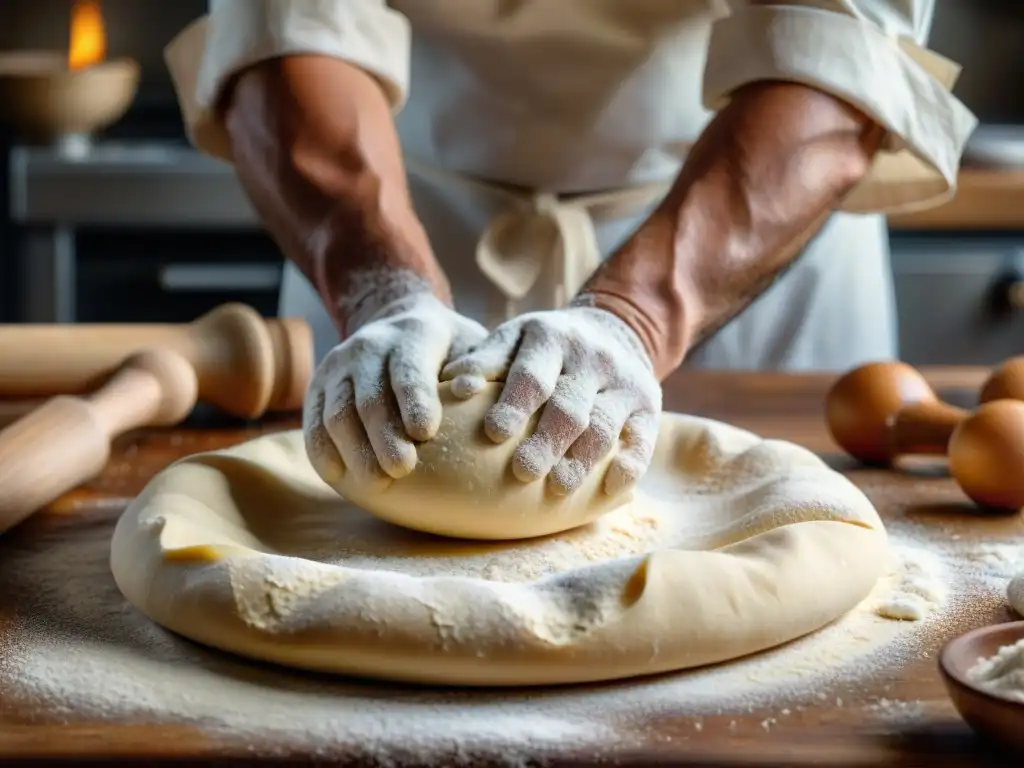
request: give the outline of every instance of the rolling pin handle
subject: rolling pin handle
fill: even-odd
[[[167,350],[153,350],[134,355],[101,387],[89,397],[57,396],[0,432],[0,534],[64,493],[98,475],[109,460],[111,440],[128,430],[147,425],[166,426],[184,419],[195,405],[199,385],[193,368],[180,354]]]

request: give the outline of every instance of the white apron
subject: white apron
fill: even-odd
[[[688,365],[721,368],[833,370],[897,354],[894,301],[884,218],[875,211],[907,209],[942,201],[954,192],[956,167],[974,118],[948,94],[959,68],[922,48],[933,4],[927,0],[833,0],[843,13],[823,10],[819,1],[764,7],[710,0],[406,0],[211,0],[211,17],[189,27],[168,47],[167,56],[190,135],[198,148],[231,161],[226,139],[209,106],[232,71],[263,56],[311,50],[347,59],[377,76],[395,107],[414,202],[438,259],[452,283],[457,309],[491,327],[516,312],[564,306],[597,264],[613,252],[661,198],[701,130],[732,89],[754,78],[806,79],[855,102],[891,131],[868,180],[852,193],[788,272],[750,307],[687,358]],[[279,313],[307,318],[314,328],[318,358],[339,341],[317,294],[291,263],[286,267]]]
[[[886,224],[883,216],[836,213],[793,267],[741,314],[688,357],[684,366],[723,369],[840,370],[869,360],[897,358],[897,330]],[[491,219],[503,211],[484,196],[411,175],[413,201],[425,225],[438,258],[450,280],[458,311],[492,327],[499,316],[503,296],[474,262],[478,241]],[[318,295],[300,271],[291,262],[285,267],[279,314],[306,318],[313,328],[318,360],[340,341]],[[642,219],[642,215],[594,223],[600,254],[607,257]],[[539,301],[523,310],[543,307]]]

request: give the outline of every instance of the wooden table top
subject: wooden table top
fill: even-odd
[[[956,714],[946,695],[936,667],[937,651],[949,637],[976,626],[1013,619],[1007,608],[994,604],[957,619],[936,636],[928,638],[926,651],[884,673],[879,680],[853,690],[826,690],[809,704],[784,709],[742,708],[703,715],[697,728],[693,716],[660,716],[633,724],[629,739],[596,736],[593,744],[546,751],[544,765],[582,765],[600,761],[620,765],[853,765],[916,766],[1020,765],[1020,756],[1014,759],[975,736]],[[911,509],[921,519],[940,514],[944,525],[955,526],[964,542],[1012,537],[1024,532],[1020,516],[981,517],[975,514],[951,481],[940,473],[904,474],[859,468],[836,452],[822,421],[822,400],[830,377],[732,373],[689,372],[676,375],[666,386],[665,409],[709,416],[753,430],[764,436],[792,440],[819,452],[867,492],[887,522],[905,518]],[[102,763],[115,759],[196,764],[215,761],[351,761],[356,744],[343,742],[278,749],[255,743],[241,734],[205,729],[202,724],[118,722],[80,716],[57,701],[27,703],[15,700],[0,687],[0,759],[47,758]],[[86,524],[111,528],[123,507],[159,469],[184,454],[226,446],[265,432],[297,426],[295,419],[285,419],[254,425],[192,426],[169,430],[145,430],[120,440],[105,473],[86,487],[72,492],[0,540],[0,682],[3,678],[4,637],[13,632],[16,621],[32,621],[6,600],[4,561],[28,551],[36,540]],[[926,373],[947,400],[969,401],[984,371],[947,368]],[[878,701],[884,696],[887,700],[914,702],[918,715],[905,721],[878,717]],[[449,759],[420,753],[417,764]],[[460,754],[472,765],[470,758],[483,757],[466,748]]]
[[[995,230],[1018,230],[1024,228],[1024,171],[1017,169],[1001,169],[964,167],[959,174],[957,190],[955,196],[943,205],[912,213],[896,214],[889,217],[888,222],[891,228],[897,230],[935,230],[952,231]]]

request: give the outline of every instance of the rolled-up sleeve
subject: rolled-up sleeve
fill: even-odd
[[[190,141],[201,151],[230,161],[230,147],[216,109],[222,90],[236,72],[260,61],[293,54],[316,54],[340,58],[366,71],[378,80],[394,111],[400,110],[406,99],[409,77],[410,32],[408,20],[381,0],[210,0],[209,13],[192,23],[170,42],[164,52]]]
[[[773,4],[732,2],[732,13],[718,20],[712,29],[704,78],[704,106],[715,111],[723,108],[734,90],[755,81],[776,80],[798,82],[820,89],[855,106],[886,130],[886,138],[869,174],[844,200],[841,209],[858,212],[890,212],[915,210],[940,204],[954,195],[962,152],[978,120],[951,92],[960,70],[957,64],[925,48],[934,6],[933,0],[814,0]]]

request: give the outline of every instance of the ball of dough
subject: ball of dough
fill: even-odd
[[[500,395],[502,384],[492,384],[466,401],[454,397],[447,382],[438,386],[444,412],[437,437],[417,445],[418,466],[408,476],[391,482],[386,488],[361,482],[353,473],[347,473],[333,485],[339,493],[371,514],[407,528],[451,537],[489,540],[522,539],[561,532],[589,522],[631,500],[631,491],[611,497],[603,491],[605,472],[617,449],[600,461],[578,489],[565,497],[552,492],[546,479],[524,483],[513,475],[512,462],[515,449],[535,428],[541,411],[529,420],[522,433],[496,445],[484,432],[484,416]]]

